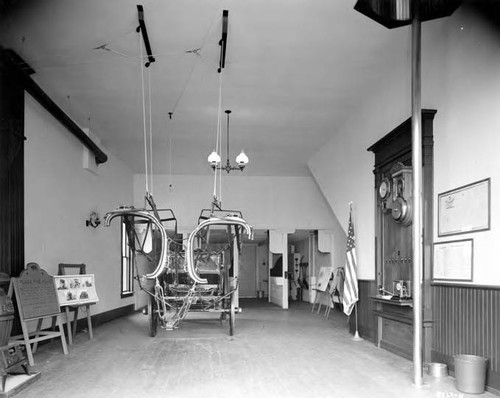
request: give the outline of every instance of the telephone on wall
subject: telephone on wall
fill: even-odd
[[[389,211],[395,221],[406,226],[410,225],[412,221],[412,192],[413,188],[412,173],[412,167],[406,166],[401,162],[397,162],[391,167],[389,176],[382,176],[378,189],[378,193],[381,201],[380,204],[382,211],[385,213]]]
[[[412,169],[410,166],[406,166],[399,162],[391,168],[391,172],[393,185],[393,189],[391,214],[395,221],[407,226],[411,224],[412,220],[412,194],[413,190]]]

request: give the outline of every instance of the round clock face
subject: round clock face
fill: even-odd
[[[390,191],[390,187],[388,179],[384,178],[386,179],[383,179],[379,187],[379,194],[382,199],[384,199],[389,196]]]

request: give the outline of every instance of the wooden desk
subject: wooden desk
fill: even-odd
[[[394,300],[381,298],[380,296],[371,296],[370,298],[374,303],[373,313],[377,318],[377,339],[376,343],[378,347],[383,348],[406,358],[411,359],[413,355],[413,304],[412,300]]]

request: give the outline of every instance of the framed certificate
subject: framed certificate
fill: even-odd
[[[466,281],[473,281],[473,239],[465,239],[461,240],[435,243],[434,248],[433,275],[433,280]]]
[[[467,233],[482,231],[490,229],[490,179],[488,178],[448,191],[442,193],[438,195],[438,237]]]

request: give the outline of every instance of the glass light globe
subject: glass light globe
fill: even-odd
[[[208,162],[213,166],[215,166],[219,164],[221,160],[221,158],[219,154],[215,151],[213,151],[208,157]]]
[[[242,150],[240,154],[236,157],[236,160],[237,164],[241,166],[244,165],[248,164],[249,160],[248,156],[245,154],[243,150]]]

